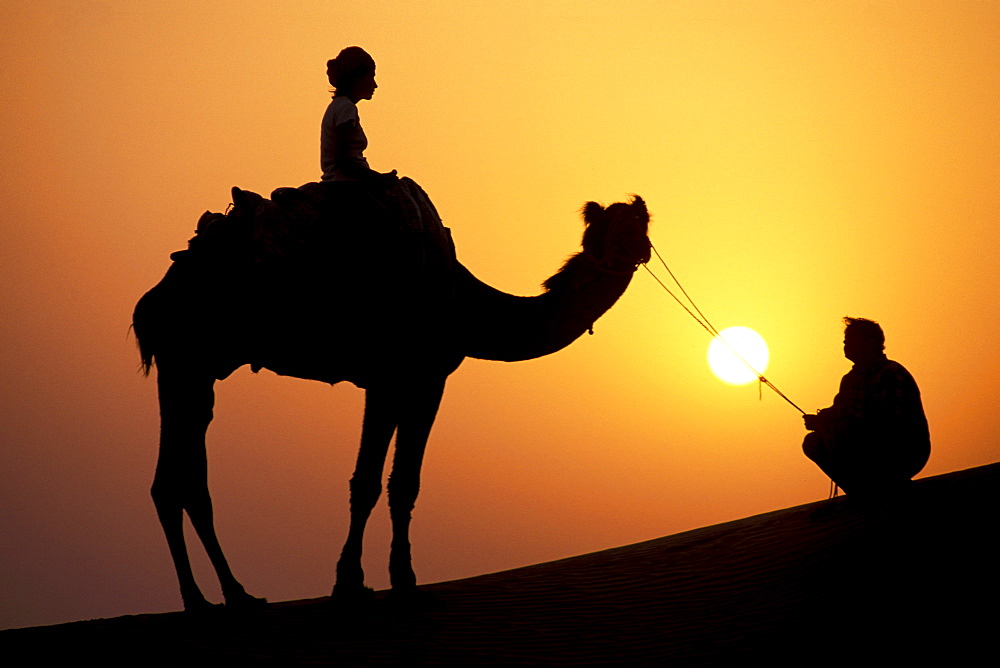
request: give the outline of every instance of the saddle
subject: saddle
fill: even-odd
[[[234,187],[232,191],[233,205],[224,213],[207,211],[199,217],[194,236],[188,242],[188,250],[171,254],[173,260],[192,259],[219,265],[244,265],[274,268],[305,264],[377,262],[388,257],[420,273],[449,273],[456,257],[450,230],[442,224],[439,214],[424,190],[411,179],[404,176],[379,189],[359,182],[312,182],[296,188],[286,187],[275,189],[268,200],[256,193]]]

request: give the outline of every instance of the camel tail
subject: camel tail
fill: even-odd
[[[133,320],[131,328],[135,335],[137,345],[139,350],[141,363],[141,368],[143,375],[148,377],[151,371],[154,361],[154,356],[147,327],[149,320],[148,293],[137,304],[133,316]]]
[[[148,377],[151,371],[153,364],[153,353],[142,345],[142,340],[137,337],[137,341],[139,349],[141,361],[141,368],[143,375]]]

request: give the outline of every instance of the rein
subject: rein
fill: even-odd
[[[761,386],[766,385],[804,416],[806,412],[793,402],[770,381],[758,371],[720,335],[718,330],[710,323],[688,294],[655,247],[651,246],[652,251],[660,261],[670,276],[674,281],[692,308],[690,308],[661,281],[645,262],[643,266],[656,282],[700,325],[708,332],[711,337],[718,340],[724,344],[736,358],[758,377],[758,381]]]

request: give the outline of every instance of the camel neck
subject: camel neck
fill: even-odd
[[[593,323],[616,302],[631,281],[631,274],[617,275],[603,271],[581,255],[576,255],[549,283],[550,289],[540,295],[525,297],[511,295],[495,289],[478,280],[465,267],[460,267],[456,316],[459,349],[467,356],[481,359],[512,361],[532,359],[553,353],[567,346],[592,327]]]

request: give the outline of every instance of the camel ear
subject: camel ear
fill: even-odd
[[[590,225],[598,220],[605,210],[600,204],[590,201],[585,204],[582,210],[583,217],[586,224]]]
[[[633,194],[631,204],[634,206],[639,206],[643,212],[648,214],[647,207],[642,197],[636,194]]]

